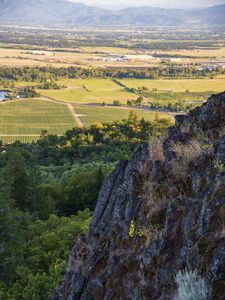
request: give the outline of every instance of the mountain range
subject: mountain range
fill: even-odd
[[[41,25],[55,27],[73,27],[78,26],[83,27],[88,26],[111,27],[143,27],[186,26],[199,27],[225,25],[225,5],[219,5],[201,9],[172,9],[149,7],[134,7],[117,10],[104,9],[79,3],[74,3],[64,0],[1,0],[0,5],[1,16],[0,19],[0,24],[23,25],[28,25],[37,26]]]

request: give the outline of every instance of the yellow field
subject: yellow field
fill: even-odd
[[[162,51],[162,53],[164,53],[172,55],[180,55],[198,57],[210,57],[225,58],[225,47],[221,47],[223,48],[215,49],[194,49],[188,50],[186,49],[180,50]]]
[[[26,50],[8,49],[0,48],[0,66],[41,66],[52,65],[56,67],[66,67],[70,65],[89,65],[89,60],[87,54],[83,53],[63,52],[53,51],[49,51],[39,50],[41,51]],[[91,55],[89,57],[91,60]]]
[[[67,89],[55,90],[45,90],[47,91],[40,90],[39,92],[44,96],[52,98],[60,101],[74,103],[103,103],[101,102],[109,103],[113,103],[114,100],[118,100],[122,103],[126,103],[128,99],[134,99],[138,97],[132,93],[127,92],[124,88],[119,86],[110,79],[99,79],[93,78],[91,79],[69,79],[61,80],[57,83],[67,86]]]
[[[147,67],[159,65],[162,59],[150,56],[156,52],[155,50],[141,49],[133,49],[114,47],[83,47],[75,49],[61,49],[61,51],[55,51],[54,49],[50,48],[46,50],[40,47],[40,51],[32,50],[8,49],[3,47],[0,50],[0,66],[43,66],[50,65],[56,67],[81,66],[86,67]],[[157,51],[158,54],[189,56],[194,58],[182,58],[175,62],[179,64],[195,62],[204,63],[213,63],[213,57],[225,59],[225,47],[217,49],[174,50],[169,51]],[[127,59],[121,61],[114,58],[115,55],[127,55]],[[153,42],[159,42],[158,40]]]
[[[99,47],[95,48],[89,47],[78,49],[79,52],[72,52],[73,50],[72,48],[70,51],[62,48],[62,52],[51,50],[48,51],[44,50],[35,51],[31,50],[26,50],[12,49],[0,48],[0,67],[2,66],[6,67],[11,66],[15,67],[30,66],[44,66],[48,65],[56,67],[80,66],[87,67],[105,67],[116,66],[120,67],[131,66],[138,66],[142,67],[144,62],[148,64],[145,66],[150,66],[155,64],[155,61],[153,60],[146,61],[140,58],[131,59],[123,61],[119,61],[111,60],[110,54],[114,55],[117,54],[134,54],[136,52],[128,49],[120,48],[104,48]]]
[[[171,80],[140,80],[129,79],[125,80],[119,80],[129,88],[136,88],[144,86],[148,88],[151,92],[152,89],[156,89],[159,91],[186,92],[184,91],[188,90],[191,92],[205,92],[209,91],[216,92],[223,92],[225,89],[225,79],[191,79],[185,80],[187,79]]]
[[[21,88],[19,87],[34,86],[41,84],[37,82],[33,82],[21,81],[15,81],[15,87]]]

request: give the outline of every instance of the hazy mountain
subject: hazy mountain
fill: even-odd
[[[89,6],[79,3],[74,3],[63,0],[1,0],[0,5],[1,16],[0,19],[0,23],[5,24],[32,25],[70,26],[152,26],[184,26],[197,25],[201,26],[212,25],[225,25],[225,5],[214,6],[209,8],[192,10],[176,9],[168,9],[148,7],[137,7],[122,9],[117,11],[113,10],[98,8],[93,6]]]

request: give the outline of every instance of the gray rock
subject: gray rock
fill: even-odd
[[[214,95],[203,106],[192,111],[186,116],[177,117],[176,124],[170,131],[169,136],[164,143],[164,154],[165,158],[163,162],[153,162],[149,145],[145,144],[135,153],[130,161],[120,163],[104,184],[101,190],[88,235],[77,240],[72,250],[67,273],[64,279],[53,295],[51,300],[121,300],[157,300],[173,299],[176,287],[174,279],[177,272],[185,268],[196,269],[201,276],[206,278],[213,292],[213,299],[220,300],[225,299],[225,235],[220,233],[225,231],[225,218],[222,213],[222,209],[225,205],[225,184],[224,175],[215,168],[215,158],[225,163],[225,136],[221,135],[225,122],[225,93]],[[212,154],[208,155],[204,150],[194,165],[190,159],[185,180],[174,177],[172,170],[176,162],[175,155],[170,148],[171,144],[179,142],[185,146],[191,140],[197,138],[199,132],[206,136],[212,146]],[[148,195],[143,195],[143,185],[146,180],[150,181],[153,191]],[[128,235],[132,220],[136,231],[133,236]]]

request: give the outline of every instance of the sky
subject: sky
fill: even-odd
[[[71,0],[69,1],[76,2],[82,2],[86,4],[104,7],[109,7],[113,8],[114,7],[116,8],[132,6],[140,6],[144,5],[161,7],[174,8],[191,8],[202,7],[211,6],[219,4],[225,4],[225,0],[188,0],[190,1],[184,0],[133,0]]]

